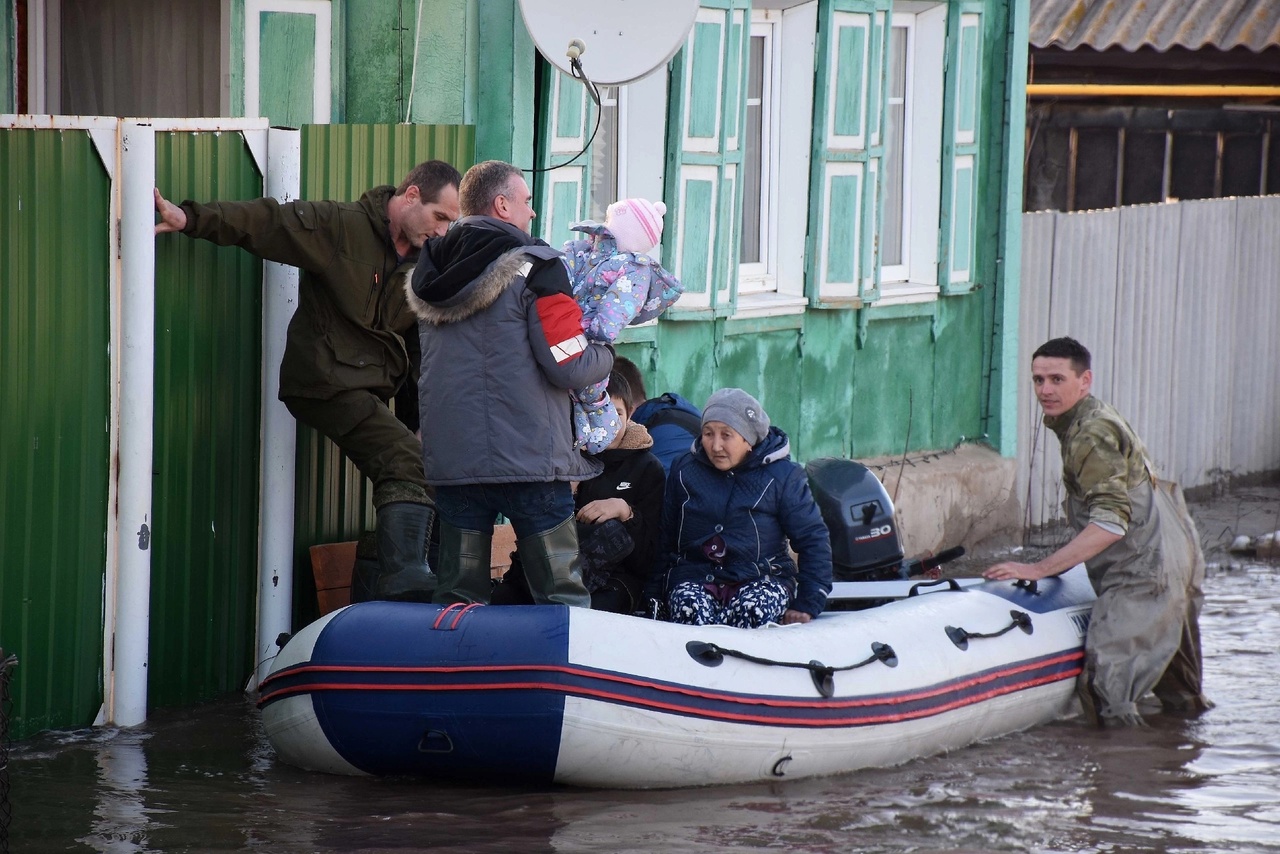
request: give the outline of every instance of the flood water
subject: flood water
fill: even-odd
[[[239,698],[193,709],[156,713],[145,726],[131,730],[104,729],[42,735],[12,748],[10,852],[180,852],[255,850],[274,852],[359,852],[433,850],[468,852],[705,852],[744,849],[781,849],[796,852],[1006,851],[1037,852],[1280,852],[1280,571],[1270,563],[1211,568],[1202,623],[1207,693],[1218,706],[1194,722],[1153,717],[1150,730],[1100,731],[1069,720],[907,765],[815,780],[679,791],[635,792],[460,787],[413,780],[346,778],[303,772],[278,763],[262,735],[252,703]]]

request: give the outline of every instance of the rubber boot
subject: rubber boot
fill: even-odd
[[[408,502],[392,502],[377,509],[376,531],[379,572],[373,587],[373,598],[380,600],[413,601],[429,602],[438,580],[426,560],[427,541],[435,511],[427,505]]]
[[[518,540],[516,545],[534,601],[538,604],[561,604],[590,608],[590,596],[582,581],[575,519],[571,516],[553,529]]]
[[[492,588],[491,577],[491,548],[492,536],[475,531],[457,528],[441,520],[439,527],[439,561],[437,565],[438,584],[432,601],[436,604],[443,605],[458,603],[489,603]]]

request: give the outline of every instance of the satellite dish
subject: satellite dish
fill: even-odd
[[[564,73],[572,75],[571,58],[578,58],[587,77],[596,85],[621,85],[639,80],[664,65],[684,43],[693,25],[698,7],[697,0],[540,0],[519,0],[522,16],[535,45],[544,58]]]

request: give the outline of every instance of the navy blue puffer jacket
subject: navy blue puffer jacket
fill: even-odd
[[[692,451],[674,462],[667,480],[663,514],[662,542],[651,590],[666,589],[687,581],[739,583],[772,574],[792,590],[791,608],[816,616],[823,611],[832,580],[831,548],[828,531],[813,498],[803,468],[789,459],[789,439],[779,428],[773,426],[739,466],[725,473],[714,468],[698,441]],[[717,564],[703,547],[718,535],[724,540],[724,556]],[[788,541],[799,557],[799,568],[788,551]]]

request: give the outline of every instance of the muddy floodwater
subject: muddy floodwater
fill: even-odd
[[[678,791],[634,792],[463,787],[413,780],[342,778],[299,771],[276,761],[251,703],[240,697],[182,711],[158,711],[142,728],[46,733],[10,749],[10,852],[367,852],[424,850],[470,852],[702,852],[761,849],[795,852],[1011,851],[1040,852],[1280,852],[1280,567],[1268,560],[1228,554],[1223,546],[1237,534],[1275,530],[1276,489],[1193,507],[1212,561],[1202,618],[1206,687],[1217,708],[1192,721],[1153,717],[1149,729],[1099,731],[1072,719],[906,765],[816,780]]]

